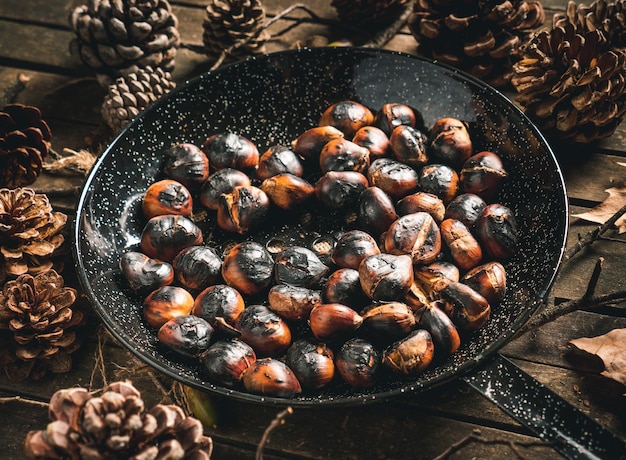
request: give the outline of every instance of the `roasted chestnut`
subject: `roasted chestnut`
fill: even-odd
[[[371,186],[375,186],[381,189],[394,199],[399,199],[407,195],[416,191],[419,185],[418,178],[418,173],[408,165],[398,161],[388,158],[380,158],[371,163],[367,173],[367,178]]]
[[[452,320],[457,327],[466,331],[474,331],[482,327],[489,318],[491,309],[489,304],[485,298],[468,286],[460,282],[452,282],[438,292],[442,301],[439,305]]]
[[[355,101],[347,100],[340,101],[329,106],[321,115],[318,125],[323,126],[331,125],[337,128],[344,134],[346,138],[351,139],[359,128],[373,123],[374,119],[374,114],[364,105]]]
[[[173,264],[177,280],[185,287],[192,290],[199,290],[216,283],[221,279],[221,270],[222,260],[215,250],[206,246],[191,246],[191,247],[181,250],[175,258]]]
[[[370,300],[364,293],[361,287],[358,270],[347,268],[340,268],[329,275],[327,279],[322,293],[323,299],[326,303],[337,303],[346,305],[352,308],[357,309],[361,307]]]
[[[284,362],[271,358],[257,359],[245,372],[242,379],[245,389],[251,393],[269,396],[274,396],[284,398],[290,398],[302,392],[301,386],[297,378],[291,369]]]
[[[332,262],[341,268],[348,268],[357,269],[363,259],[371,255],[378,254],[381,252],[375,239],[369,234],[361,230],[350,230],[342,235],[337,242],[331,256]]]
[[[465,193],[473,193],[485,199],[493,198],[501,188],[502,183],[507,176],[500,157],[495,153],[488,151],[481,151],[468,159],[464,164],[459,174],[461,190]]]
[[[502,204],[495,203],[486,206],[477,221],[475,228],[475,233],[483,249],[487,254],[495,259],[502,260],[508,259],[516,253],[518,242],[518,229],[516,220],[514,215],[510,209]]]
[[[430,333],[424,329],[418,329],[398,341],[387,347],[383,352],[382,363],[394,372],[403,375],[415,375],[424,371],[431,363],[434,357],[435,347]]]
[[[364,339],[358,338],[352,338],[345,342],[340,348],[335,357],[335,367],[337,372],[343,381],[354,387],[369,387],[375,384],[377,376],[377,372],[381,362],[382,353],[373,345]]]
[[[452,201],[457,195],[459,188],[459,177],[456,171],[449,166],[442,164],[429,164],[424,166],[420,169],[418,179],[421,190],[425,192],[433,194],[439,197],[446,205]]]
[[[364,190],[359,196],[357,218],[361,228],[369,232],[374,236],[378,236],[388,229],[389,225],[398,218],[393,202],[387,193],[378,187],[372,186]]]
[[[172,262],[178,253],[183,249],[203,243],[203,235],[201,229],[190,219],[186,217],[178,215],[160,215],[152,218],[148,221],[141,234],[140,245],[142,251],[150,257],[168,262]]]
[[[400,125],[393,130],[389,138],[393,157],[397,160],[414,168],[418,168],[428,163],[429,159],[426,150],[426,144],[427,138],[422,132],[410,126],[404,125]]]
[[[413,312],[407,304],[400,302],[388,302],[379,304],[373,304],[362,311],[363,325],[375,337],[377,342],[380,341],[388,343],[406,336],[412,331],[416,323]]]
[[[286,356],[286,363],[296,376],[301,385],[305,389],[318,389],[323,387],[332,381],[335,369],[334,362],[334,355],[332,351],[326,344],[312,340],[306,339],[301,339],[294,342],[287,351]]]
[[[365,294],[370,298],[374,300],[397,300],[402,301],[409,289],[413,280],[413,266],[411,257],[407,255],[395,255],[386,253],[382,253],[367,257],[361,263],[358,269],[361,286]]]
[[[386,134],[390,136],[394,129],[402,125],[413,127],[421,127],[423,120],[421,114],[409,106],[401,103],[386,103],[375,113],[374,125],[382,130]]]
[[[292,336],[290,329],[284,320],[266,306],[262,305],[248,305],[239,316],[237,328],[241,333],[240,339],[249,344],[255,351],[258,357],[276,357],[282,355],[287,349],[291,343]]]
[[[231,388],[235,387],[242,379],[245,372],[256,360],[256,355],[253,349],[247,344],[237,339],[225,339],[213,343],[204,353],[200,354],[199,359],[201,372],[212,382]]]
[[[333,303],[334,304],[323,304],[315,307],[311,312],[309,318],[309,325],[314,336],[319,340],[327,342],[345,338],[355,331],[362,325],[363,321],[362,317],[353,309],[345,305]]]
[[[440,225],[440,229],[443,240],[449,250],[451,256],[455,263],[461,270],[466,271],[480,264],[483,256],[481,246],[467,227],[460,221],[453,219],[445,219]]]
[[[284,284],[280,284],[272,287],[268,294],[268,304],[269,308],[280,316],[287,320],[294,321],[300,321],[308,318],[311,310],[317,306],[322,304],[322,298],[321,291],[309,289],[304,287],[295,286]]]
[[[197,357],[209,348],[214,332],[214,330],[208,322],[201,318],[191,315],[183,315],[172,318],[160,327],[158,333],[158,339],[161,344],[178,353],[188,357]]]
[[[221,195],[218,201],[217,218],[217,224],[222,230],[243,234],[263,223],[267,217],[270,207],[270,201],[268,195],[262,190],[254,186],[238,186],[233,189],[231,193]]]
[[[236,330],[238,318],[245,307],[244,299],[236,289],[230,286],[223,284],[217,284],[208,287],[198,294],[193,305],[192,314],[200,317],[206,320],[217,330],[227,336],[237,336],[241,334]]]
[[[263,291],[269,287],[272,281],[274,272],[274,261],[272,257],[265,247],[256,242],[248,241],[235,244],[224,258],[222,266],[222,277],[228,285],[233,287],[243,294],[257,294]]]
[[[420,191],[409,195],[399,200],[396,206],[397,213],[401,216],[418,212],[427,212],[433,217],[436,223],[440,223],[444,218],[446,207],[442,200],[435,194]]]
[[[260,188],[267,194],[273,204],[282,209],[287,211],[295,209],[309,200],[315,194],[315,190],[314,186],[304,179],[289,173],[281,173],[268,178],[263,181]]]
[[[171,214],[176,214],[188,217],[191,215],[193,208],[193,200],[190,191],[183,185],[177,181],[169,179],[164,179],[151,184],[144,195],[142,202],[142,211],[145,217],[149,219],[158,215]]]
[[[166,322],[175,317],[189,314],[193,308],[194,301],[193,297],[188,291],[181,287],[168,285],[157,289],[149,294],[144,300],[143,305],[143,314],[148,324],[154,328],[159,328]]]
[[[440,301],[435,301],[427,304],[420,316],[419,325],[430,332],[433,341],[435,345],[435,351],[440,357],[444,357],[453,353],[460,347],[461,339],[458,330],[448,315],[440,307]]]
[[[416,318],[419,318],[420,313],[424,308],[430,301],[428,295],[422,286],[418,282],[414,280],[411,285],[404,298],[403,301],[411,310],[414,314]]]
[[[323,174],[329,171],[355,171],[365,174],[370,164],[369,153],[367,149],[344,138],[340,139],[334,139],[325,144],[320,154],[319,160],[320,168]]]
[[[436,120],[429,132],[429,144],[431,153],[442,161],[456,169],[460,169],[464,162],[471,156],[473,147],[469,132],[467,123],[455,118],[447,117]]]
[[[361,173],[354,171],[329,171],[322,176],[316,183],[315,188],[315,193],[319,202],[328,207],[334,209],[339,209],[356,204],[360,195],[369,185],[366,177]]]
[[[468,229],[473,230],[476,221],[486,206],[486,202],[479,196],[471,193],[464,193],[459,195],[458,195],[446,206],[444,218],[451,218],[462,222]]]
[[[257,167],[259,160],[259,152],[255,144],[245,137],[236,133],[227,132],[212,135],[207,138],[203,144],[202,150],[206,155],[209,160],[211,168],[215,170],[226,168],[232,168],[244,171],[249,170],[253,170]]]
[[[441,250],[441,233],[435,221],[431,215],[425,212],[419,212],[399,217],[389,228],[385,235],[384,242],[384,248],[386,252],[393,254],[406,254],[410,256],[414,264],[427,264],[433,262],[439,254]]]
[[[122,255],[119,264],[122,273],[132,290],[140,292],[150,292],[160,287],[171,284],[176,276],[172,264],[151,258],[140,252],[130,251]]]
[[[291,144],[293,151],[305,159],[313,159],[317,160],[319,158],[321,151],[325,144],[333,139],[343,138],[344,134],[338,129],[332,126],[318,126],[307,130],[298,136]]]
[[[251,182],[248,175],[236,169],[230,168],[224,168],[212,173],[202,185],[198,195],[200,203],[204,206],[213,210],[217,210],[219,206],[219,199],[222,194],[232,193],[235,187],[240,186],[250,186]]]
[[[314,252],[309,249],[298,246],[292,246],[284,249],[276,256],[275,263],[275,276],[277,283],[303,287],[311,287],[319,282],[329,269],[319,258]]]
[[[302,177],[304,170],[301,162],[295,152],[285,145],[275,145],[268,148],[260,157],[258,167],[256,171],[257,178],[264,180],[278,174],[288,173],[298,177]]]
[[[414,279],[428,296],[433,296],[451,282],[454,281],[459,281],[460,274],[457,266],[449,262],[441,261],[437,261],[430,264],[418,266],[414,268]]]
[[[492,261],[478,266],[467,272],[460,281],[469,286],[484,297],[492,305],[498,305],[504,299],[506,292],[506,274],[504,266],[500,262]]]
[[[205,154],[198,146],[188,143],[177,143],[166,149],[163,153],[164,160],[163,171],[168,178],[178,181],[189,189],[197,189],[206,180],[209,175],[209,161]]]
[[[390,144],[388,136],[384,131],[374,126],[364,126],[357,131],[352,139],[352,142],[367,149],[370,154],[370,161],[373,161],[379,158],[385,157],[390,155]]]

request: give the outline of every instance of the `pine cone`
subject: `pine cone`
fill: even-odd
[[[35,107],[18,104],[8,104],[0,112],[0,187],[14,188],[32,184],[42,171],[44,159],[48,153],[50,146],[51,132],[47,124],[42,118],[40,110]]]
[[[572,142],[587,143],[611,135],[622,120],[626,109],[626,51],[623,2],[608,3],[602,0],[594,2],[590,7],[569,2],[566,14],[555,14],[552,30],[536,34],[524,49],[522,58],[514,67],[513,85],[518,93],[516,99],[526,113],[548,137]]]
[[[260,0],[212,0],[206,8],[207,16],[203,22],[203,42],[206,55],[215,60],[219,58],[223,51],[247,39],[246,43],[232,49],[226,57],[225,61],[233,61],[252,54],[265,52],[264,44],[269,39],[269,35],[264,30],[260,30],[265,20],[265,12]]]
[[[125,124],[136,116],[151,103],[170,91],[176,86],[169,73],[160,68],[154,70],[149,66],[125,77],[118,77],[115,83],[109,86],[108,94],[105,96],[101,111],[105,123],[115,132],[119,131]]]
[[[212,450],[212,439],[203,435],[203,425],[195,418],[186,416],[177,405],[157,405],[148,411],[144,411],[144,403],[138,390],[129,382],[115,382],[105,388],[100,397],[92,397],[85,388],[70,388],[57,391],[50,400],[49,416],[52,421],[45,430],[28,432],[25,441],[25,451],[28,458],[47,459],[125,459],[134,460],[181,459],[195,460],[210,459]]]
[[[331,4],[336,10],[340,20],[345,23],[360,27],[372,26],[379,27],[389,24],[400,15],[410,0],[332,0]]]
[[[76,298],[76,292],[73,288],[65,287],[63,277],[53,270],[49,270],[34,276],[26,274],[7,282],[0,293],[0,363],[10,380],[22,380],[29,377],[35,380],[41,379],[47,372],[60,373],[69,371],[72,365],[70,355],[79,348],[80,344],[75,331],[76,326],[82,324],[84,316],[80,310],[72,307]]]
[[[149,66],[170,71],[174,68],[177,49],[180,43],[177,18],[172,12],[168,0],[91,0],[88,5],[82,5],[73,9],[69,18],[70,25],[77,36],[70,43],[70,53],[79,56],[86,65],[95,70],[100,84],[105,88],[120,76],[125,76],[138,70]]]
[[[499,88],[509,83],[512,74],[512,65],[521,45],[528,40],[530,33],[542,26],[545,16],[542,4],[538,1],[529,2],[517,0],[417,0],[408,23],[410,31],[418,43],[418,49],[421,54],[463,70]]]
[[[53,260],[60,252],[64,237],[61,232],[67,222],[67,216],[59,212],[54,212],[45,194],[36,194],[32,189],[24,188],[12,189],[0,189],[0,282],[4,282],[7,277],[13,278],[26,273],[34,275],[46,271],[53,267]]]

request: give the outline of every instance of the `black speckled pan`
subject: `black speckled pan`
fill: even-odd
[[[532,123],[504,96],[477,80],[451,68],[408,55],[385,51],[347,48],[319,48],[284,52],[253,58],[201,76],[175,89],[133,120],[104,151],[88,177],[77,207],[74,253],[79,276],[87,296],[111,333],[142,360],[169,376],[191,386],[247,402],[304,407],[354,405],[386,400],[461,377],[546,440],[555,440],[560,451],[573,458],[584,458],[588,450],[602,455],[622,443],[561,400],[545,413],[545,402],[557,396],[530,378],[518,377],[520,371],[496,353],[531,316],[551,288],[564,251],[568,222],[567,199],[560,169],[548,144]],[[289,400],[255,395],[214,385],[202,378],[195,361],[182,361],[158,347],[156,333],[142,318],[142,298],[127,290],[117,264],[122,253],[137,248],[144,221],[139,208],[144,190],[160,176],[163,150],[176,142],[190,142],[200,146],[209,135],[226,131],[238,132],[255,142],[261,152],[275,143],[288,144],[307,128],[315,126],[323,110],[336,100],[354,99],[375,110],[389,102],[402,102],[420,110],[427,128],[439,117],[450,116],[469,121],[477,149],[490,149],[500,154],[510,178],[497,200],[513,209],[519,225],[521,237],[518,253],[506,264],[509,291],[503,303],[494,310],[489,321],[451,357],[412,379],[384,378],[373,388],[357,389],[338,383],[313,394],[306,394]],[[309,247],[318,238],[330,238],[343,228],[341,217],[314,208],[309,219],[279,217],[249,237],[266,244],[275,238]],[[213,246],[229,244],[229,237],[215,231],[211,217],[201,227]]]

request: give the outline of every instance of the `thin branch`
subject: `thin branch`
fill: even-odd
[[[19,94],[26,88],[26,85],[31,78],[22,73],[19,73],[14,81],[9,84],[3,92],[0,97],[0,108],[2,108],[8,104],[15,103]]]
[[[0,398],[0,404],[8,403],[9,402],[14,401],[21,402],[34,405],[41,407],[48,408],[50,404],[30,399],[24,398],[20,396],[14,396],[12,397],[4,397]]]
[[[284,425],[286,416],[293,414],[293,408],[289,406],[278,414],[272,421],[265,430],[257,448],[255,458],[257,460],[263,460],[263,450],[269,439],[271,432],[279,426]]]
[[[413,8],[412,1],[408,5],[402,13],[391,25],[377,33],[377,34],[361,46],[365,48],[382,48],[406,25],[411,14],[412,14]]]
[[[596,261],[596,264],[585,293],[582,298],[586,300],[593,297],[602,270],[604,259],[605,258],[601,257]]]

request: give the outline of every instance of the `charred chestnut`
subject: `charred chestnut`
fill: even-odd
[[[403,301],[411,310],[414,314],[417,320],[421,312],[430,301],[428,295],[424,289],[417,281],[413,280],[409,289],[405,295]]]
[[[315,187],[304,179],[289,173],[281,173],[268,178],[263,181],[260,188],[267,194],[273,204],[284,210],[291,210],[296,208],[306,202],[315,195]]]
[[[410,256],[414,264],[427,264],[433,262],[437,257],[441,250],[441,233],[435,221],[431,215],[425,212],[417,212],[419,213],[408,214],[397,219],[389,228],[385,235],[384,242],[385,251],[394,254],[406,254]]]
[[[420,212],[426,212],[432,216],[436,223],[440,223],[444,217],[446,207],[442,200],[435,194],[420,191],[407,196],[398,201],[396,208],[399,215],[405,215]]]
[[[509,258],[515,254],[517,250],[518,240],[518,229],[515,217],[511,210],[507,207],[501,204],[495,203],[485,207],[476,223],[475,232],[480,243],[483,249],[487,254],[495,259],[503,260]]]
[[[358,270],[347,268],[340,268],[328,276],[322,293],[323,299],[326,303],[339,303],[357,309],[369,302],[369,298],[365,295],[361,287]]]
[[[369,234],[361,230],[351,230],[344,233],[337,242],[331,256],[332,262],[341,268],[348,268],[357,269],[363,259],[371,255],[378,254],[381,252],[375,239]]]
[[[281,361],[271,358],[257,359],[244,374],[242,379],[245,389],[251,393],[269,396],[274,396],[284,398],[291,398],[302,391],[301,386],[297,378],[291,369]]]
[[[411,167],[401,162],[388,158],[381,158],[373,161],[368,170],[367,175],[370,185],[378,187],[394,199],[399,199],[407,195],[416,191],[419,185],[418,178],[418,173]]]
[[[487,204],[482,198],[477,195],[470,193],[463,193],[454,198],[447,206],[445,212],[445,218],[451,218],[462,222],[470,230],[474,228],[475,223]]]
[[[323,174],[329,171],[356,171],[364,174],[370,165],[369,152],[366,148],[360,146],[344,138],[345,139],[335,139],[330,141],[323,147],[319,158],[320,168]]]
[[[291,144],[293,151],[305,159],[318,159],[325,144],[334,139],[343,138],[344,134],[338,129],[332,126],[320,126],[318,127],[310,128],[298,136]]]
[[[280,174],[286,173],[301,177],[304,171],[302,164],[295,152],[288,147],[283,145],[275,145],[270,147],[261,155],[256,173],[257,177],[261,180]]]
[[[193,208],[193,200],[190,191],[183,185],[177,181],[169,179],[166,179],[156,182],[149,186],[144,195],[142,202],[142,211],[145,217],[149,219],[158,215],[173,214],[182,215],[188,217],[191,215]]]
[[[426,144],[427,138],[422,132],[410,126],[400,125],[393,130],[390,136],[390,141],[393,157],[397,160],[410,166],[416,168],[423,166],[429,161],[426,150]]]
[[[297,246],[293,246],[286,248],[277,255],[275,262],[275,276],[277,283],[303,287],[310,287],[319,282],[329,269],[319,258],[314,252],[306,248]]]
[[[119,264],[121,272],[131,288],[135,291],[142,292],[149,292],[163,286],[171,284],[174,280],[175,274],[172,264],[151,258],[140,252],[130,251],[122,255]]]
[[[364,126],[357,131],[352,139],[352,142],[367,149],[370,154],[370,161],[373,161],[379,158],[389,156],[390,152],[390,144],[388,135],[382,130],[374,126]]]
[[[308,318],[311,310],[317,306],[322,304],[322,298],[321,291],[295,286],[284,284],[280,284],[272,287],[268,294],[268,305],[270,309],[280,316],[287,320],[294,321],[300,321]]]
[[[456,171],[447,165],[439,164],[431,164],[423,166],[420,170],[418,180],[422,191],[433,194],[439,197],[446,205],[452,201],[457,194],[459,189],[459,177]]]
[[[421,115],[408,105],[397,103],[386,103],[375,113],[374,125],[382,130],[386,134],[390,136],[394,129],[402,125],[419,128],[423,123]]]
[[[397,214],[393,202],[387,193],[378,187],[373,186],[366,189],[360,194],[358,202],[358,222],[363,229],[377,236],[385,232],[391,223],[397,219]]]
[[[236,289],[230,286],[222,284],[217,284],[208,287],[199,293],[195,299],[192,311],[193,314],[206,320],[217,330],[227,336],[238,336],[239,332],[236,329],[238,319],[245,307],[244,299]]]
[[[362,289],[367,296],[374,300],[402,300],[409,289],[413,280],[413,266],[411,257],[407,255],[397,255],[382,253],[375,255],[369,256],[362,261],[358,269],[360,282]]]
[[[451,282],[439,292],[441,299],[440,306],[451,319],[458,328],[468,331],[474,331],[482,327],[489,318],[491,309],[489,304],[485,298],[468,286],[460,282]]]
[[[440,301],[435,301],[428,304],[420,315],[419,325],[430,332],[433,341],[435,345],[435,352],[442,357],[452,354],[460,347],[461,341],[459,333],[456,327],[448,315],[439,307]]]
[[[442,161],[456,169],[460,169],[464,162],[471,156],[473,147],[467,124],[464,122],[455,118],[446,117],[436,121],[429,132],[429,140],[430,152]]]
[[[198,146],[188,143],[179,143],[173,145],[163,152],[164,160],[163,172],[169,178],[177,181],[190,189],[197,189],[206,180],[209,175],[209,161],[205,154]]]
[[[362,325],[363,321],[362,317],[354,310],[346,305],[338,304],[323,304],[314,308],[311,312],[309,318],[309,325],[314,336],[319,340],[324,341],[334,341],[348,336],[356,330]]]
[[[249,176],[239,170],[230,168],[224,168],[213,173],[209,176],[205,183],[202,184],[198,197],[201,204],[206,207],[213,210],[217,210],[219,206],[219,199],[222,194],[231,194],[235,187],[240,186],[250,186],[251,182]]]
[[[468,228],[460,221],[453,219],[445,219],[440,226],[441,235],[454,261],[459,268],[464,271],[468,270],[478,265],[482,259],[482,251],[481,247]]]
[[[245,137],[239,134],[227,132],[212,135],[207,138],[203,144],[202,150],[206,155],[212,168],[216,170],[226,168],[232,168],[244,171],[256,169],[259,161],[259,152],[255,144]]]
[[[343,344],[336,355],[335,360],[335,367],[337,372],[343,381],[354,387],[369,387],[375,384],[377,376],[377,372],[381,362],[382,353],[370,343],[363,339],[359,338],[352,338]]]
[[[231,388],[236,386],[242,379],[244,374],[256,360],[256,355],[253,349],[246,343],[236,339],[228,339],[215,342],[203,353],[199,357],[201,371],[213,382]]]
[[[334,209],[343,208],[357,203],[360,195],[369,185],[366,177],[361,173],[354,171],[329,171],[322,176],[317,182],[315,186],[315,193],[319,202],[328,207]]]
[[[492,261],[478,266],[467,272],[460,281],[469,286],[480,294],[492,305],[497,305],[503,300],[506,293],[506,274],[504,266],[500,262]]]
[[[428,296],[433,296],[451,282],[458,281],[460,276],[459,269],[453,263],[442,261],[437,261],[430,264],[419,266],[414,268],[414,276],[415,280],[421,287]]]
[[[389,302],[385,303],[371,305],[361,312],[364,327],[374,335],[377,339],[388,343],[406,336],[412,331],[415,325],[415,318],[412,310],[405,303],[399,302]]]
[[[415,375],[424,371],[431,363],[434,357],[435,347],[430,333],[424,329],[419,329],[412,332],[406,337],[396,342],[385,349],[383,353],[382,361],[385,366],[397,374],[406,375]]]
[[[318,125],[323,126],[331,125],[337,128],[344,134],[346,138],[352,138],[358,129],[364,126],[373,124],[374,118],[374,114],[364,105],[355,101],[345,100],[333,104],[326,109],[321,116]]]
[[[272,282],[274,270],[274,260],[267,250],[263,246],[256,242],[246,241],[235,245],[224,258],[222,266],[222,277],[228,285],[233,287],[243,294],[257,294],[268,288]]]
[[[152,292],[144,299],[143,306],[143,314],[148,324],[154,328],[159,328],[168,321],[178,316],[189,315],[193,307],[194,300],[192,295],[188,291],[181,287],[168,285],[160,288]]]
[[[269,212],[270,202],[268,195],[262,189],[252,186],[238,186],[233,189],[231,193],[221,195],[218,201],[217,218],[217,224],[222,230],[244,234],[265,221]]]
[[[274,357],[282,355],[287,349],[291,343],[291,332],[286,322],[279,316],[264,305],[249,305],[243,310],[238,319],[238,329],[241,333],[240,339],[250,345],[255,351],[257,356],[268,357]]]
[[[301,339],[294,342],[287,351],[286,356],[286,363],[296,376],[301,385],[305,389],[318,389],[323,387],[332,381],[335,371],[333,351],[323,343],[306,339]]]
[[[182,315],[171,319],[165,323],[159,328],[158,335],[159,342],[174,351],[185,356],[192,357],[197,357],[209,348],[214,330],[208,322],[201,318],[191,315]]]
[[[485,199],[493,198],[501,188],[502,183],[507,176],[500,157],[495,153],[488,151],[481,151],[468,159],[464,164],[459,174],[461,190],[465,193],[473,193]]]
[[[202,289],[217,282],[221,279],[221,269],[222,261],[218,254],[211,248],[204,246],[192,246],[179,252],[173,261],[173,265],[177,280],[184,286],[189,289],[196,290]]]
[[[168,262],[172,262],[178,253],[183,249],[203,243],[203,235],[201,229],[190,219],[186,217],[178,215],[161,215],[152,218],[148,221],[141,234],[140,245],[142,251],[150,257]]]

